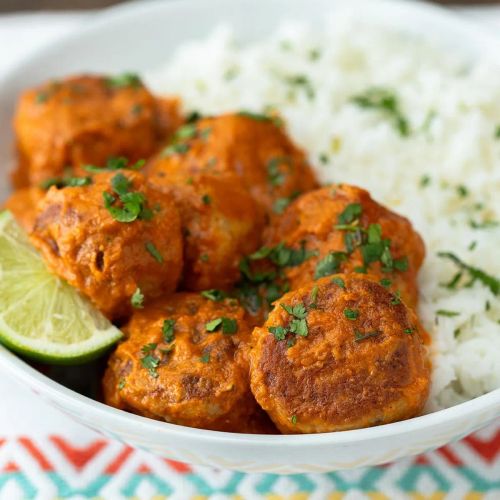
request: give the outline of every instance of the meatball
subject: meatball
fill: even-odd
[[[153,154],[160,140],[164,140],[179,122],[176,101],[172,101],[169,108],[165,102],[157,102],[152,94],[144,87],[139,78],[133,75],[124,75],[113,78],[83,75],[51,82],[27,91],[21,96],[14,121],[19,161],[18,167],[13,176],[14,186],[19,187],[39,184],[49,179],[63,176],[68,168],[73,167],[75,175],[81,175],[81,167],[86,164],[102,165],[111,157],[125,156],[132,162],[145,158]]]
[[[19,190],[13,193],[5,203],[4,208],[10,211],[16,220],[27,233],[31,232],[34,225],[37,213],[36,208],[41,199],[44,197],[45,191],[36,187]]]
[[[423,241],[407,219],[393,212],[374,201],[367,191],[357,187],[343,184],[321,188],[301,196],[288,207],[282,216],[276,219],[266,231],[264,245],[271,248],[281,244],[296,249],[305,248],[305,257],[301,263],[285,268],[285,274],[291,289],[298,288],[315,279],[338,272],[353,272],[367,274],[370,278],[380,282],[396,293],[411,307],[416,307],[418,300],[417,273],[424,259],[425,249]]]
[[[147,185],[143,175],[138,172],[125,170],[112,173],[98,173],[87,186],[58,188],[52,186],[37,207],[37,215],[31,239],[35,247],[39,249],[50,269],[86,295],[104,314],[113,319],[125,317],[131,312],[131,306],[141,307],[142,302],[176,290],[182,268],[182,239],[179,215],[174,202]]]
[[[233,298],[213,301],[193,293],[179,293],[159,300],[134,313],[126,329],[127,339],[119,345],[111,357],[103,381],[105,401],[112,406],[152,418],[186,426],[232,432],[264,432],[273,430],[253,398],[249,387],[248,366],[248,344],[251,334],[251,328],[247,322],[246,313]]]
[[[264,223],[263,215],[252,198],[235,175],[229,174],[218,175],[202,173],[190,175],[182,170],[161,169],[158,164],[155,173],[149,180],[153,187],[160,189],[175,200],[180,211],[185,241],[185,266],[183,276],[183,287],[187,290],[196,291],[214,288],[228,289],[239,279],[239,263],[243,256],[256,250],[260,244]]]
[[[172,170],[183,169],[191,174],[197,172],[229,172],[237,175],[259,205],[269,214],[280,212],[285,204],[300,193],[317,187],[317,182],[303,152],[296,147],[288,137],[282,127],[270,119],[254,115],[241,113],[201,119],[195,124],[186,125],[178,131],[175,142],[162,152],[165,161],[150,165],[153,176],[156,168]]]
[[[283,433],[318,433],[354,429],[389,423],[418,415],[422,410],[428,396],[430,371],[421,331],[415,313],[383,286],[356,274],[339,274],[319,280],[287,294],[278,301],[263,327],[254,329],[254,347],[251,353],[251,388],[258,402]]]

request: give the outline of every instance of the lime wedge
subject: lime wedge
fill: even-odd
[[[115,327],[84,297],[62,280],[48,271],[42,260],[10,213],[5,211],[0,214],[0,342],[11,349],[28,357],[55,364],[76,364],[90,360],[98,356],[121,338],[122,333]]]

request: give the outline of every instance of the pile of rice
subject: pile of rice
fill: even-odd
[[[284,117],[291,135],[307,152],[323,183],[344,182],[359,185],[369,190],[374,198],[409,218],[426,241],[427,257],[420,275],[421,298],[420,315],[433,340],[433,385],[429,411],[459,403],[500,387],[500,298],[479,280],[467,288],[465,275],[454,289],[442,286],[456,275],[458,268],[454,263],[437,255],[441,251],[453,252],[465,262],[500,279],[500,70],[484,61],[468,62],[422,40],[343,17],[321,29],[288,23],[267,39],[241,47],[229,29],[220,28],[207,39],[183,45],[165,66],[144,77],[156,92],[181,95],[186,109],[211,114],[245,109],[259,112],[275,108]],[[396,98],[401,114],[409,126],[409,136],[402,135],[390,114],[360,106],[351,99],[373,87],[387,89]]]

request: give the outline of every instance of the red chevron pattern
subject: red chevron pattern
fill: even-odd
[[[111,440],[99,439],[76,443],[56,434],[36,439],[26,436],[10,439],[0,439],[0,500],[72,498],[141,499],[162,498],[178,493],[178,498],[210,497],[229,498],[239,494],[242,498],[261,498],[267,495],[277,499],[290,498],[291,491],[306,499],[313,492],[316,499],[334,493],[356,492],[354,498],[373,498],[373,492],[379,493],[381,498],[408,498],[466,498],[500,498],[500,421],[498,423],[456,443],[427,454],[372,469],[324,474],[313,474],[284,477],[261,474],[241,474],[188,465],[160,458]]]

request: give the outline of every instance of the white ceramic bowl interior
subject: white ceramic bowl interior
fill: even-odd
[[[177,46],[187,40],[207,36],[215,26],[225,22],[234,27],[242,42],[254,40],[269,33],[283,20],[306,20],[317,24],[328,14],[347,8],[354,9],[359,17],[437,40],[452,51],[461,50],[473,58],[482,52],[500,60],[500,41],[494,36],[442,9],[425,4],[398,0],[209,0],[176,0],[167,2],[159,0],[148,2],[142,1],[111,9],[88,22],[79,31],[24,61],[0,83],[0,191],[0,199],[8,194],[7,173],[13,162],[11,119],[17,96],[22,89],[50,78],[86,71],[116,73],[127,70],[140,71],[149,70],[163,63]],[[0,366],[30,387],[39,395],[77,420],[105,434],[171,459],[250,472],[296,473],[305,472],[321,472],[379,464],[432,449],[462,437],[500,416],[500,389],[453,408],[405,421],[373,428],[327,434],[292,436],[263,436],[241,435],[193,429],[154,421],[113,409],[70,390],[44,376],[4,348],[0,347]]]

